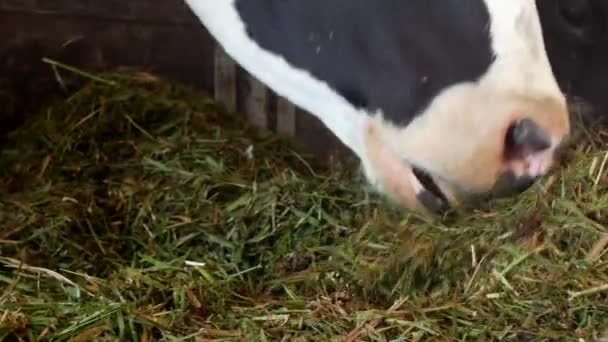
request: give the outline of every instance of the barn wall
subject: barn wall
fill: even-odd
[[[264,128],[294,136],[323,163],[335,152],[344,155],[345,149],[337,140],[317,119],[292,107],[288,102],[281,100],[234,65],[217,48],[213,40],[181,0],[0,0],[0,120],[0,135],[17,126],[23,116],[36,102],[58,90],[49,66],[41,62],[41,57],[50,57],[75,66],[95,70],[101,70],[123,66],[134,66],[176,81],[191,85],[210,93],[215,92],[228,106],[241,112],[253,123]],[[224,83],[224,89],[218,91],[217,87]],[[226,89],[232,89],[233,95],[227,94]],[[227,80],[234,83],[226,87]],[[237,71],[230,73],[232,67]]]

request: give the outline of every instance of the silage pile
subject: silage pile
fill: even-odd
[[[140,73],[97,75],[67,99],[58,101],[32,118],[4,144],[0,160],[0,336],[36,340],[168,340],[172,337],[235,340],[382,340],[473,339],[542,340],[557,338],[595,340],[608,326],[607,146],[599,136],[572,149],[567,165],[522,197],[493,203],[489,209],[434,222],[399,210],[363,190],[359,176],[344,166],[314,171],[292,143],[276,136],[257,137],[238,116],[224,112],[209,99],[188,89]]]

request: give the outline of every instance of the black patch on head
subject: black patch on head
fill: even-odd
[[[354,106],[358,108],[366,108],[368,105],[367,99],[361,92],[354,88],[342,87],[343,88],[338,88],[338,92],[350,103]]]
[[[263,48],[281,56],[294,66],[311,73],[315,77],[325,82],[356,106],[371,110],[381,109],[386,119],[397,125],[406,125],[428,105],[438,93],[447,87],[459,82],[477,80],[488,68],[493,60],[489,29],[489,15],[483,0],[330,0],[236,0],[236,7],[246,26],[249,36]]]

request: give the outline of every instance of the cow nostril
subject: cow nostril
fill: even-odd
[[[536,124],[533,120],[526,118],[513,124],[508,128],[505,140],[505,152],[507,160],[522,159],[533,153],[541,152],[551,147],[550,139],[543,129]]]

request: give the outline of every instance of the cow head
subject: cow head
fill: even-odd
[[[439,209],[446,202],[453,205],[473,199],[510,196],[522,192],[552,167],[555,154],[569,133],[570,123],[565,98],[553,74],[546,52],[536,3],[529,0],[482,0],[490,15],[488,24],[467,14],[459,15],[453,28],[457,31],[471,20],[486,28],[491,47],[486,51],[471,50],[470,55],[492,54],[491,63],[483,75],[442,88],[421,111],[416,113],[386,113],[414,119],[400,126],[383,119],[383,112],[369,113],[371,106],[360,109],[332,88],[345,81],[346,88],[360,81],[341,74],[333,77],[333,86],[321,79],[331,79],[329,67],[341,61],[328,56],[316,45],[314,54],[300,59],[291,47],[304,42],[293,37],[307,37],[309,28],[300,20],[296,20],[293,34],[287,34],[271,25],[266,25],[269,11],[285,17],[280,22],[306,18],[315,11],[302,15],[305,6],[320,10],[327,1],[295,2],[187,0],[190,7],[228,54],[253,75],[280,95],[318,118],[361,159],[366,176],[379,190],[399,200],[404,206],[425,211]],[[362,54],[386,53],[356,43],[360,40],[379,39],[388,32],[381,30],[361,36],[356,32],[366,14],[355,12],[363,16],[350,22],[351,27],[342,28],[344,35],[356,38],[354,43],[326,43],[336,47],[346,46],[345,51],[334,51],[334,55],[347,56],[364,46]],[[353,12],[374,3],[387,14],[398,2],[388,1],[378,2],[359,1]],[[458,47],[452,44],[443,44],[446,50],[434,52],[449,57],[450,51]],[[448,58],[439,69],[460,67]],[[445,28],[425,37],[432,40],[435,33],[446,40]],[[406,48],[407,42],[392,42],[393,47]],[[437,0],[435,9],[441,13],[444,2]],[[428,49],[424,41],[411,49]],[[413,4],[403,4],[404,10],[416,8]],[[379,76],[376,80],[382,82],[391,76]],[[327,41],[333,41],[332,31],[327,33]],[[328,22],[322,22],[315,28],[321,30]],[[306,43],[301,51],[312,53]],[[433,50],[442,48],[429,43]],[[279,6],[281,11],[267,10]],[[331,6],[344,6],[346,1]],[[399,20],[397,11],[393,23]],[[358,65],[365,68],[365,62]]]
[[[526,190],[551,169],[557,153],[570,133],[570,123],[566,100],[555,79],[545,51],[538,15],[532,2],[508,1],[487,1],[493,20],[491,30],[496,59],[485,75],[475,82],[460,83],[442,91],[420,115],[405,128],[388,124],[379,114],[369,122],[366,138],[367,148],[363,163],[367,177],[384,192],[407,206],[427,211],[435,211],[446,206],[516,195]]]

